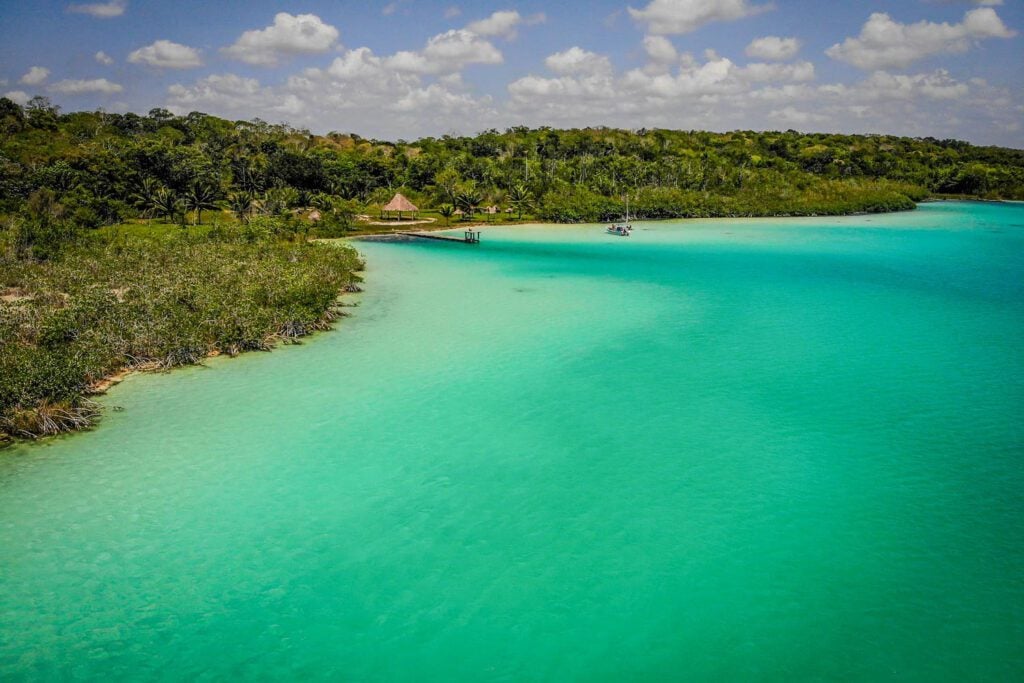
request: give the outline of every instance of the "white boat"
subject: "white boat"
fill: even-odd
[[[623,222],[611,225],[605,230],[609,234],[613,234],[619,236],[628,237],[631,233],[632,227],[629,221],[628,202],[628,195],[625,196],[625,217]]]

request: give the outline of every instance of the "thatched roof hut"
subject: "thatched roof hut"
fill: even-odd
[[[382,214],[390,214],[397,213],[398,220],[402,220],[402,213],[411,213],[414,218],[419,209],[401,193],[396,193],[392,199],[381,209]]]

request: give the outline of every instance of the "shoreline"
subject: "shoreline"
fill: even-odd
[[[13,445],[41,443],[56,437],[67,436],[98,427],[103,410],[91,399],[104,395],[133,375],[161,372],[169,373],[181,368],[203,366],[206,360],[222,357],[236,358],[259,351],[269,353],[276,349],[280,344],[301,344],[301,340],[313,337],[318,334],[333,331],[335,322],[350,315],[341,309],[358,306],[358,303],[346,303],[345,297],[362,293],[363,289],[357,284],[351,283],[339,290],[332,304],[306,332],[294,334],[272,333],[266,339],[266,347],[262,349],[243,349],[236,352],[214,349],[205,354],[202,358],[194,363],[167,365],[155,360],[147,360],[137,364],[122,367],[88,385],[81,393],[84,405],[71,408],[58,408],[72,418],[71,426],[65,426],[54,432],[37,434],[0,431],[0,453]],[[31,410],[46,409],[46,406],[36,406]]]
[[[364,226],[384,227],[388,225],[395,226],[389,231],[358,232],[340,237],[318,238],[311,241],[326,242],[359,240],[365,238],[400,237],[407,232],[440,232],[453,230],[512,227],[523,226],[558,225],[601,226],[611,221],[555,222],[535,218],[529,219],[505,221],[498,223],[481,220],[445,226],[437,224],[436,220],[432,222],[420,222],[390,223],[378,221],[360,224]],[[919,204],[955,202],[1004,203],[1013,203],[1019,200],[997,199],[987,199],[975,197],[933,196],[914,202],[914,208],[873,211],[857,211],[845,213],[779,213],[775,214],[707,216],[656,218],[633,218],[638,222],[700,221],[714,220],[730,220],[785,219],[833,218],[880,215],[915,211]]]
[[[408,232],[440,232],[473,228],[477,229],[490,228],[545,226],[574,226],[585,227],[606,225],[609,221],[588,222],[553,222],[534,219],[499,223],[475,222],[452,226],[440,226],[407,230],[396,229],[388,232],[380,232],[360,233],[347,236],[331,238],[319,238],[315,240],[321,242],[356,241],[366,238],[404,237]],[[932,202],[957,201],[975,201],[955,199],[930,199],[915,203],[915,208],[873,212],[862,211],[834,214],[779,214],[748,216],[717,216],[695,217],[649,218],[634,218],[635,222],[654,223],[689,221],[799,219],[824,218],[838,218],[905,213],[917,210],[917,204]],[[978,200],[976,201],[1004,202],[1009,200]]]
[[[641,222],[661,223],[675,221],[695,222],[736,220],[753,221],[786,219],[790,220],[832,218],[844,218],[894,213],[906,213],[916,210],[918,204],[950,202],[1004,203],[1008,200],[995,200],[944,198],[930,198],[916,203],[914,209],[878,212],[856,212],[844,214],[806,215],[729,216],[681,218],[640,219]],[[280,343],[300,343],[301,339],[335,329],[333,324],[339,318],[348,315],[339,309],[355,304],[344,304],[344,296],[361,293],[362,289],[357,286],[348,285],[339,291],[333,305],[316,325],[304,334],[284,336],[274,334],[269,336],[266,351],[272,351]],[[89,385],[81,394],[88,402],[90,397],[103,396],[135,373],[170,372],[183,365],[166,366],[155,360],[148,360],[133,366],[125,366]],[[415,231],[440,232],[474,228],[537,227],[551,225],[567,227],[571,226],[588,228],[603,225],[603,223],[546,223],[532,220],[501,223],[468,222],[464,225],[450,226],[431,225],[427,228],[420,228]],[[6,434],[0,435],[0,450],[19,443],[43,441],[49,437],[64,435],[93,428],[97,423],[91,423],[62,430],[55,433],[30,435]],[[316,238],[309,241],[321,243],[350,242],[371,239],[403,238],[404,231],[393,230],[389,232],[368,233],[336,238]],[[225,355],[232,357],[240,356],[257,349],[242,350],[236,353],[214,349],[193,365],[202,365],[204,360]]]
[[[846,213],[796,214],[788,213],[757,215],[707,216],[697,217],[647,218],[634,218],[636,222],[652,223],[736,220],[761,220],[788,219],[792,220],[859,217],[892,214],[907,213],[917,210],[919,205],[931,203],[972,202],[994,204],[1023,203],[1017,200],[999,199],[985,199],[973,197],[930,197],[916,202],[914,208],[879,211],[858,211]],[[414,232],[440,232],[453,230],[470,229],[543,226],[576,226],[585,227],[607,225],[607,221],[591,222],[555,222],[536,219],[525,220],[494,223],[484,221],[468,222],[460,225],[436,226],[425,228],[413,228]],[[401,237],[408,231],[400,229],[396,226],[394,230],[386,232],[367,232],[332,238],[319,238],[315,241],[329,242],[340,241],[357,241],[364,238]]]
[[[357,304],[346,304],[342,297],[362,293],[362,288],[353,289],[351,284],[340,290],[333,305],[307,333],[287,336],[276,334],[268,336],[268,344],[266,349],[247,349],[232,353],[214,348],[196,363],[166,367],[154,360],[146,361],[135,366],[121,368],[113,373],[98,380],[88,387],[84,393],[85,396],[101,396],[106,394],[109,390],[125,381],[130,375],[158,372],[172,372],[179,368],[201,365],[208,359],[223,357],[235,358],[254,353],[270,353],[281,344],[300,344],[300,340],[310,338],[318,334],[333,331],[334,323],[349,315],[339,309],[355,306]]]

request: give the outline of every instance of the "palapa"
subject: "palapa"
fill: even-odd
[[[400,221],[402,217],[402,213],[410,213],[414,216],[420,210],[401,193],[396,193],[389,203],[382,208],[382,213],[397,213]]]

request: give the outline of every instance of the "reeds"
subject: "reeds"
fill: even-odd
[[[127,371],[168,370],[179,366],[196,364],[213,355],[265,350],[330,327],[343,313],[338,297],[341,292],[356,291],[361,262],[353,249],[326,244],[175,237],[158,239],[136,238],[107,243],[98,240],[66,248],[58,259],[41,263],[8,259],[0,263],[10,295],[0,300],[0,432],[18,436],[44,436],[87,427],[99,419],[99,406],[85,397],[109,384],[106,379]]]

